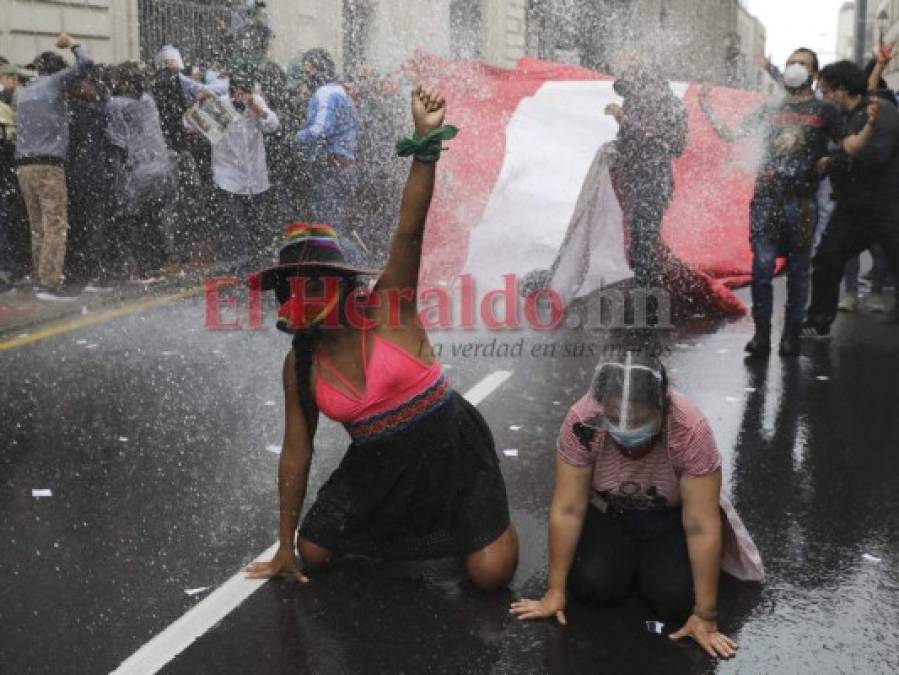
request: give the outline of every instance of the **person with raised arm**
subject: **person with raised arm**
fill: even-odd
[[[764,155],[758,170],[754,194],[750,207],[750,240],[753,254],[752,275],[752,312],[756,332],[745,348],[752,357],[766,357],[771,351],[771,324],[773,312],[773,278],[777,257],[786,257],[788,267],[786,317],[778,352],[785,357],[797,357],[800,352],[800,338],[809,291],[810,261],[817,216],[817,192],[823,169],[820,162],[828,152],[828,141],[834,141],[849,156],[858,156],[872,137],[879,108],[877,101],[871,101],[869,123],[852,135],[847,135],[842,115],[834,104],[817,99],[812,87],[819,70],[817,55],[811,50],[801,48],[792,53],[782,75],[786,96],[781,100],[763,105],[733,130],[721,121],[715,112],[708,87],[703,87],[699,95],[700,106],[717,134],[729,143],[758,131],[764,131]]]
[[[414,89],[411,104],[415,135],[396,144],[400,156],[414,155],[386,268],[370,291],[363,278],[379,273],[347,264],[335,229],[326,224],[297,223],[286,228],[278,265],[261,273],[262,289],[274,290],[280,304],[278,327],[293,335],[293,346],[284,361],[285,429],[279,468],[280,546],[272,560],[249,565],[247,575],[255,579],[281,575],[307,582],[306,572],[322,569],[343,554],[362,554],[388,560],[462,557],[469,580],[481,590],[505,588],[515,572],[518,558],[517,536],[510,520],[505,486],[490,429],[475,407],[452,388],[434,354],[418,315],[417,292],[425,227],[435,182],[435,171],[444,141],[456,136],[456,128],[444,125],[446,100],[436,89]],[[352,441],[338,468],[325,482],[297,531],[305,498],[320,412],[344,425]]]

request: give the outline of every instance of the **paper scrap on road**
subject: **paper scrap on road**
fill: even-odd
[[[512,431],[518,431],[522,429],[522,426],[518,425],[510,425],[509,429]]]
[[[128,442],[129,440],[129,438],[124,436],[121,436],[117,439],[121,442]]]
[[[861,556],[865,561],[874,563],[878,563],[882,562],[882,558],[871,555],[871,554],[866,553]]]
[[[279,445],[273,444],[270,444],[266,445],[266,450],[271,453],[276,454],[280,454],[281,452],[281,446]]]
[[[819,381],[829,381],[830,379],[830,377],[829,376],[825,376],[821,375],[823,376],[817,376],[816,380],[817,379]]]
[[[508,457],[517,457],[519,453],[518,449],[507,449],[503,451],[504,455]]]
[[[664,623],[656,621],[645,621],[647,631],[654,634],[662,635],[664,632]]]
[[[746,392],[750,393],[754,393],[758,390],[756,388],[750,387],[746,387],[745,390]]]
[[[197,587],[199,588],[184,589],[186,594],[192,597],[197,595],[209,589],[209,587]]]
[[[52,497],[52,489],[32,489],[32,494],[33,498]]]
[[[725,399],[727,402],[734,403],[738,402],[741,400],[737,397],[731,396],[726,396]]]
[[[277,402],[270,400],[269,401],[265,401],[264,405],[267,406],[275,406]]]

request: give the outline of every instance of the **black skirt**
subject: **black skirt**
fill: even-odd
[[[324,484],[300,527],[299,536],[338,553],[357,553],[392,559],[427,559],[463,555],[480,549],[497,539],[510,523],[505,484],[500,470],[492,435],[480,412],[441,379],[442,391],[436,386],[389,415],[387,422],[377,427],[378,433],[364,436],[347,427],[354,439],[339,466]]]

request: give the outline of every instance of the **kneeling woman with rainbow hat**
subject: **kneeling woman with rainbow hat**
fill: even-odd
[[[262,272],[263,290],[274,290],[281,305],[277,326],[293,335],[293,345],[284,362],[283,375],[286,409],[285,432],[279,468],[280,546],[272,561],[250,564],[247,576],[261,578],[283,575],[305,581],[304,571],[319,569],[345,553],[363,554],[389,559],[425,559],[462,555],[470,581],[484,591],[505,587],[515,573],[518,555],[517,537],[510,521],[506,492],[490,430],[478,411],[450,387],[439,363],[434,362],[427,334],[419,321],[416,299],[424,231],[442,142],[455,136],[456,128],[443,125],[447,105],[439,92],[418,87],[411,96],[416,135],[397,144],[399,155],[414,155],[387,266],[370,292],[363,278],[379,273],[347,264],[336,232],[330,226],[299,223],[288,227],[278,265]],[[339,466],[326,481],[297,531],[307,485],[319,412],[344,425],[353,440]]]

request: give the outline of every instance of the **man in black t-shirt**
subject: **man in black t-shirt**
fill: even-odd
[[[802,337],[825,338],[830,337],[830,326],[836,317],[839,298],[839,285],[846,263],[873,244],[880,243],[893,274],[899,270],[899,113],[893,104],[885,102],[881,104],[874,135],[862,153],[851,159],[845,152],[838,151],[825,161],[833,184],[836,208],[815,256],[811,304],[808,311]],[[871,125],[868,106],[872,97],[867,94],[867,77],[861,68],[848,60],[826,66],[821,75],[821,90],[826,99],[837,105],[844,112],[846,129],[851,132],[866,128]],[[893,315],[899,318],[899,304]]]
[[[764,133],[764,154],[757,176],[755,189],[750,208],[750,239],[753,255],[752,280],[752,310],[756,334],[745,347],[751,356],[766,356],[771,350],[771,322],[773,311],[773,276],[777,257],[786,257],[788,269],[786,315],[779,352],[783,356],[794,357],[799,354],[799,342],[809,290],[810,255],[817,214],[816,194],[820,178],[819,161],[826,155],[829,140],[836,141],[849,157],[858,155],[872,136],[878,105],[872,102],[871,123],[853,135],[847,137],[840,109],[830,103],[816,99],[812,87],[818,68],[817,55],[805,48],[795,51],[789,58],[784,74],[785,97],[782,101],[766,104],[752,114],[735,130],[729,129],[719,121],[712,108],[706,87],[700,94],[700,105],[722,140],[731,142],[760,130]]]

